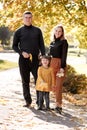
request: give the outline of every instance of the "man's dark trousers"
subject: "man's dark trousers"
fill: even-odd
[[[30,85],[29,87],[30,79],[30,71],[34,77],[35,82],[36,84],[37,76],[37,71],[39,64],[38,56],[33,56],[32,58],[32,62],[29,58],[25,58],[21,55],[20,54],[19,61],[19,67],[22,81],[23,91],[23,95],[26,102],[26,103],[31,104],[32,102],[32,100],[30,92]],[[36,103],[38,104],[39,95],[37,90],[37,99]]]

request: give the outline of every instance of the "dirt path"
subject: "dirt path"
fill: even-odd
[[[33,100],[31,108],[29,109],[23,107],[24,103],[25,103],[23,98],[22,93],[21,81],[19,73],[18,68],[15,69],[8,70],[6,71],[0,72],[0,130],[36,130],[36,128],[39,130],[78,130],[87,130],[87,111],[85,107],[81,107],[75,106],[67,101],[65,100],[63,100],[63,111],[62,115],[57,114],[53,112],[39,111],[35,109],[36,105],[35,103],[36,101],[36,96],[34,87],[35,87],[31,82],[31,92]],[[54,101],[52,97],[51,99],[51,107],[55,106],[54,105]]]

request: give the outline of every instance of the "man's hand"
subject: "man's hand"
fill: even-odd
[[[25,52],[22,52],[23,57],[25,58],[29,58],[29,54]]]

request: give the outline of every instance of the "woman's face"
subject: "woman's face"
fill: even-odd
[[[56,38],[60,38],[63,34],[62,29],[63,28],[59,27],[57,28],[56,28],[54,33],[55,37]]]

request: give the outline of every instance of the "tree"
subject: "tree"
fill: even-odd
[[[50,34],[51,30],[54,26],[58,24],[62,24],[64,27],[66,31],[66,33],[68,33],[73,29],[75,28],[75,32],[73,32],[73,35],[80,40],[80,46],[85,47],[85,48],[87,47],[81,44],[83,44],[83,40],[87,35],[87,31],[84,32],[83,36],[79,34],[81,34],[83,33],[82,28],[86,28],[84,29],[87,30],[87,0],[51,0],[24,0],[26,1],[18,0],[4,0],[4,3],[3,10],[0,11],[0,17],[1,21],[0,23],[2,26],[4,22],[5,26],[11,27],[9,28],[14,31],[17,28],[22,25],[22,15],[25,10],[29,10],[33,12],[34,18],[34,24],[40,27],[41,27],[42,30],[44,34],[45,44],[49,44],[50,40]],[[85,44],[87,45],[87,40],[85,40]],[[76,29],[77,26],[77,31]]]
[[[10,39],[11,34],[8,27],[2,26],[0,28],[0,39],[1,43],[3,46],[7,44]]]

